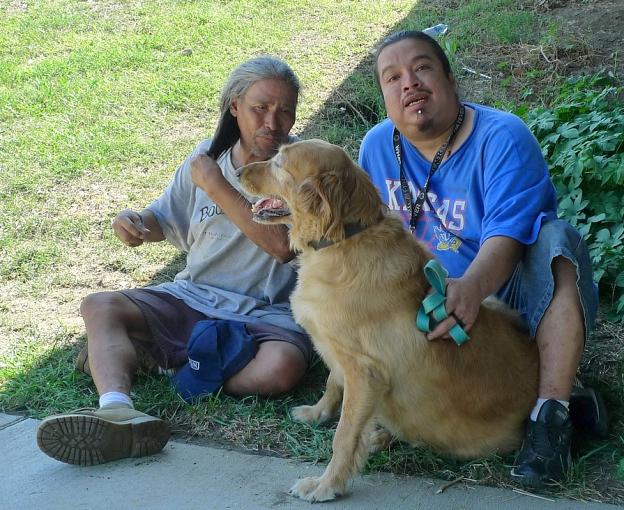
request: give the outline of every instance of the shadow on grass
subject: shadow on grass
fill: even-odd
[[[93,406],[97,400],[97,394],[90,378],[86,375],[73,370],[73,361],[82,347],[82,343],[64,346],[28,345],[22,347],[16,356],[4,360],[0,368],[0,382],[2,389],[0,396],[0,409],[9,412],[18,412],[39,419],[51,414],[78,408]]]
[[[352,72],[331,94],[318,111],[307,123],[299,135],[302,139],[320,138],[343,147],[352,158],[356,159],[361,140],[366,132],[376,124],[385,118],[385,108],[380,94],[377,89],[372,72],[372,55],[370,54],[359,63]],[[411,14],[399,25],[388,33],[391,33],[402,28],[415,26],[416,7]],[[381,41],[377,41],[371,48],[371,50]]]

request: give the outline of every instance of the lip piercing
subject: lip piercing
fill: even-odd
[[[421,115],[419,114],[422,114],[422,110],[418,110],[417,113],[417,114]]]

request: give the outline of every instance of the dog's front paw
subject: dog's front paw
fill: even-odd
[[[303,499],[312,503],[317,502],[321,502],[333,500],[343,492],[340,491],[323,483],[322,477],[307,477],[297,481],[289,491],[290,495]]]
[[[317,488],[320,482],[320,477],[305,477],[307,478],[300,479],[289,489],[288,493],[293,496],[306,500],[311,501],[311,496]]]
[[[311,424],[314,423],[322,423],[328,420],[331,414],[317,405],[311,406],[304,405],[302,406],[295,407],[291,409],[290,414],[293,420],[299,422]]]

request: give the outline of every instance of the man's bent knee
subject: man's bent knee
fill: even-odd
[[[225,392],[236,396],[253,394],[267,396],[285,393],[293,389],[305,373],[306,363],[304,356],[296,346],[282,341],[266,341],[261,343],[255,358],[244,368],[227,381],[224,387]]]
[[[555,283],[555,287],[563,285],[573,285],[576,290],[577,275],[577,269],[574,263],[563,255],[561,255],[554,258],[551,263],[551,267]]]
[[[276,342],[272,353],[270,359],[267,364],[267,378],[265,382],[267,391],[266,394],[278,394],[285,393],[293,389],[303,376],[306,369],[306,362],[304,357],[300,350],[294,345],[286,342]]]
[[[89,322],[95,319],[99,319],[124,323],[130,323],[142,319],[142,315],[139,309],[129,298],[118,292],[110,291],[91,294],[85,297],[81,303],[80,308],[80,312],[85,322]]]

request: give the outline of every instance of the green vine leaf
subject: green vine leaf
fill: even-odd
[[[548,164],[559,201],[559,216],[574,225],[587,242],[594,269],[594,280],[600,283],[605,299],[610,300],[611,308],[609,315],[619,314],[616,319],[624,322],[624,317],[621,313],[624,309],[624,107],[622,100],[624,88],[617,86],[612,76],[603,73],[572,78],[563,85],[554,103],[549,108],[539,108],[528,111],[520,110],[515,113],[523,117],[541,145],[542,152]]]

